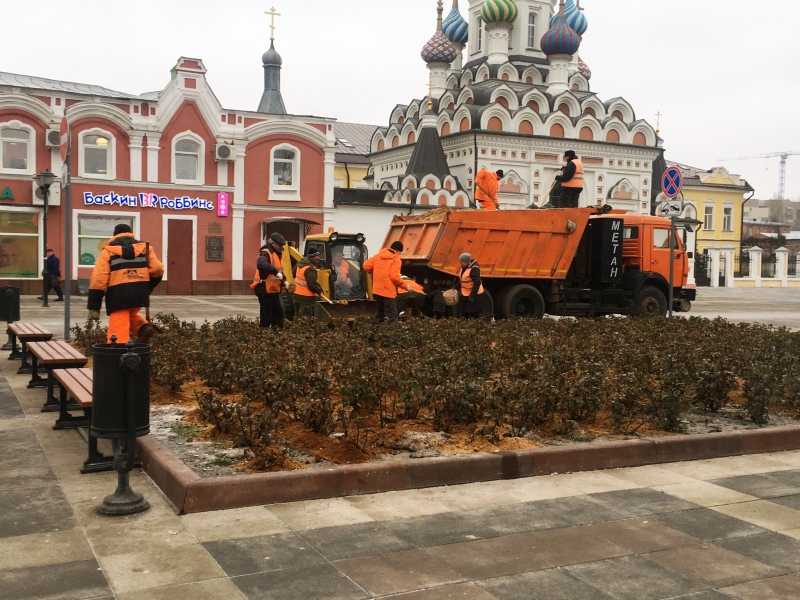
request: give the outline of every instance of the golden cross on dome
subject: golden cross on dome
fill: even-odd
[[[659,112],[656,113],[657,119],[656,135],[658,136],[660,133],[660,119],[663,115]]]
[[[584,9],[580,4],[580,0],[577,0],[577,8],[581,11],[585,10]]]
[[[275,7],[272,7],[269,11],[265,11],[265,15],[266,14],[271,16],[271,22],[270,26],[271,32],[270,40],[274,42],[275,36],[274,38],[275,28],[275,17],[282,15],[276,11]]]
[[[429,93],[428,110],[429,112],[433,112],[433,100],[432,96],[433,92],[433,82],[431,79],[429,82]]]

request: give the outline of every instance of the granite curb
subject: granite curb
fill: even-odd
[[[598,470],[800,449],[800,425],[755,430],[549,447],[525,450],[379,462],[297,471],[210,478],[201,478],[151,436],[139,438],[138,449],[144,471],[181,513],[194,513],[262,505],[358,495],[574,472]]]

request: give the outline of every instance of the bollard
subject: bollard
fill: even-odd
[[[7,283],[3,296],[0,296],[0,314],[6,321],[8,325],[20,320],[20,303],[19,288],[13,288]],[[0,346],[0,350],[11,350],[13,355],[9,358],[19,358],[21,355],[16,343],[16,338],[7,328],[8,340],[1,348]]]
[[[112,344],[93,346],[94,369],[91,435],[96,438],[112,440],[114,455],[114,467],[118,474],[118,485],[114,494],[107,496],[97,509],[99,513],[109,516],[119,516],[135,514],[147,510],[150,506],[141,493],[134,492],[130,486],[130,473],[136,462],[136,438],[149,434],[149,404],[150,346],[145,344],[134,344],[131,340],[124,346],[116,345],[116,337],[112,336]]]

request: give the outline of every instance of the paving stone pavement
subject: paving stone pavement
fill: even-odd
[[[140,516],[112,519],[99,516],[94,509],[115,486],[115,473],[79,475],[86,448],[77,431],[52,431],[53,414],[40,413],[45,391],[26,389],[27,376],[16,375],[17,363],[1,362],[0,390],[0,600],[115,598],[121,600],[289,600],[395,598],[406,600],[669,600],[763,600],[800,598],[800,451],[748,456],[389,493],[177,516],[141,471],[132,473],[132,486],[146,496],[153,508]]]

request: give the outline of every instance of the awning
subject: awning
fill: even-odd
[[[312,227],[321,225],[320,223],[306,219],[289,217],[271,217],[262,221],[262,238],[266,239],[267,235],[267,228],[269,224],[280,222],[285,222],[292,223],[304,226],[304,236],[308,235]]]

